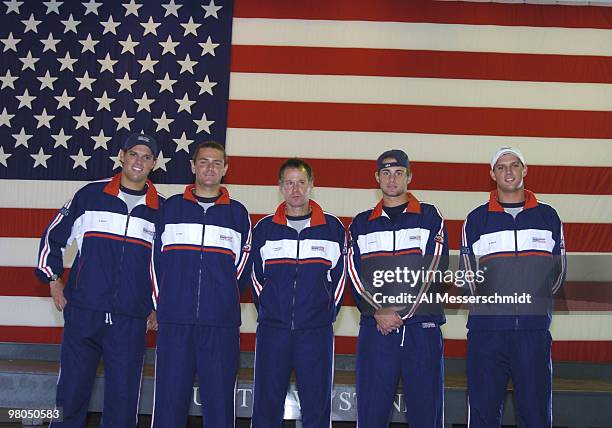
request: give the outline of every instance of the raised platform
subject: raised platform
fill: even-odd
[[[608,367],[604,367],[605,372],[593,379],[565,378],[554,377],[553,385],[553,423],[555,427],[584,428],[597,428],[612,427],[612,381],[609,377]],[[59,366],[58,361],[46,361],[39,359],[22,359],[28,348],[19,348],[22,352],[10,352],[21,359],[0,359],[0,408],[52,408]],[[356,420],[355,393],[355,382],[351,356],[339,356],[335,378],[332,408],[334,421],[352,421]],[[466,379],[461,370],[462,361],[447,361],[447,371],[445,387],[445,426],[450,427],[465,424],[467,419],[466,398]],[[236,417],[249,418],[252,410],[253,384],[252,355],[242,355],[242,362],[236,394]],[[152,410],[153,382],[154,370],[149,352],[144,373],[140,404],[140,414],[150,414]],[[285,402],[285,420],[299,420],[299,397],[293,380]],[[100,365],[90,405],[90,412],[101,412],[103,405],[103,364]],[[400,385],[394,402],[392,421],[405,422],[405,402]],[[506,408],[503,421],[503,425],[515,425],[511,384],[506,399]],[[201,404],[199,398],[197,381],[194,382],[190,415],[201,415]],[[30,348],[32,358],[39,358],[47,352],[55,354],[57,349]],[[587,365],[585,372],[594,374],[592,368]],[[0,357],[6,357],[6,345]],[[566,369],[567,374],[573,375]]]

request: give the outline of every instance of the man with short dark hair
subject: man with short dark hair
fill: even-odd
[[[357,215],[350,226],[350,240],[348,260],[350,277],[353,285],[353,295],[361,312],[356,368],[357,415],[358,425],[369,428],[388,427],[393,401],[401,376],[406,403],[408,423],[411,427],[425,427],[442,428],[444,407],[443,390],[444,379],[442,334],[439,327],[446,321],[441,305],[424,305],[421,297],[431,295],[432,278],[428,275],[405,290],[411,291],[415,299],[414,303],[396,306],[384,305],[369,286],[372,282],[365,274],[366,266],[378,260],[390,269],[409,268],[415,273],[445,270],[448,262],[448,245],[444,221],[436,206],[419,201],[407,189],[412,177],[408,157],[402,150],[389,150],[378,156],[375,176],[383,195],[382,199],[375,207]]]
[[[468,387],[468,427],[500,427],[508,378],[512,379],[516,408],[516,419],[519,426],[552,427],[552,387],[551,337],[549,330],[552,314],[553,295],[559,290],[565,279],[565,247],[562,222],[554,208],[538,200],[534,194],[524,188],[524,179],[527,174],[526,160],[520,150],[505,145],[495,152],[490,163],[490,176],[496,184],[496,190],[492,191],[488,202],[471,211],[463,225],[460,264],[465,271],[482,271],[484,280],[480,283],[468,282],[470,292],[477,297],[509,296],[528,293],[531,302],[503,304],[491,303],[471,305],[468,321],[468,348],[467,365]]]
[[[224,428],[233,427],[235,422],[234,394],[239,361],[240,294],[238,283],[248,259],[251,241],[251,224],[247,210],[240,202],[230,199],[228,190],[220,184],[228,168],[224,146],[210,140],[196,146],[190,166],[195,176],[195,183],[187,186],[183,193],[168,199],[161,213],[154,253],[155,281],[158,291],[158,309],[159,329],[156,354],[156,373],[152,427],[185,427],[191,398],[194,374],[198,374],[204,426]]]
[[[152,183],[147,178],[155,164],[159,151],[159,146],[153,137],[143,134],[132,134],[123,144],[119,154],[123,170],[112,178],[91,183],[83,187],[60,210],[45,231],[41,241],[36,275],[42,280],[49,283],[51,296],[57,309],[64,312],[64,330],[61,354],[61,367],[57,387],[56,406],[63,409],[63,422],[52,422],[53,427],[85,427],[89,402],[100,357],[104,356],[104,404],[103,427],[135,427],[137,423],[137,412],[147,328],[157,329],[153,310],[150,271],[151,252],[159,206],[161,199]],[[78,251],[65,287],[61,276],[63,269],[63,250],[75,240]]]
[[[314,183],[312,168],[304,160],[293,158],[283,163],[279,171],[279,186],[284,199],[273,215],[262,218],[253,230],[252,272],[251,276],[258,316],[256,343],[254,397],[252,428],[276,428],[282,426],[285,399],[291,372],[295,370],[300,403],[302,426],[306,428],[331,427],[331,398],[333,375],[333,323],[340,306],[344,289],[346,236],[344,227],[338,218],[324,211],[310,196]]]

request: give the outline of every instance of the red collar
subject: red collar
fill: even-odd
[[[490,197],[489,202],[488,211],[493,212],[504,212],[504,209],[498,201],[497,198],[498,194],[497,190],[490,191]],[[528,209],[536,207],[538,203],[537,199],[534,193],[528,190],[525,190],[525,200],[524,209]]]
[[[326,223],[325,217],[321,206],[311,199],[309,201],[309,206],[311,209],[311,213],[310,226],[315,226],[322,225]],[[287,225],[286,208],[286,202],[283,202],[278,206],[276,210],[272,221],[278,224]]]
[[[408,203],[403,213],[409,213],[420,214],[421,210],[420,203],[416,197],[409,192],[407,193],[408,199]],[[383,215],[383,200],[382,198],[374,208],[368,219],[370,221],[378,218]]]
[[[146,187],[147,189],[145,202],[148,207],[154,209],[158,209],[159,205],[158,194],[156,189],[151,181],[147,179],[146,182]],[[114,176],[111,180],[104,188],[104,192],[112,196],[118,196],[119,194],[121,183],[121,171]]]
[[[184,199],[191,201],[198,204],[198,201],[194,194],[194,191],[196,187],[195,183],[190,185],[187,185],[184,191],[183,196]],[[225,187],[221,186],[220,189],[221,194],[219,198],[215,201],[214,205],[228,204],[230,203],[230,199],[228,190]]]

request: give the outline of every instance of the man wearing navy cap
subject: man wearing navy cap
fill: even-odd
[[[508,379],[512,379],[516,408],[517,426],[552,427],[552,389],[551,336],[548,329],[551,321],[553,296],[561,287],[565,278],[565,248],[562,223],[555,209],[539,200],[523,186],[528,168],[521,150],[506,146],[495,151],[490,163],[490,176],[496,184],[496,189],[490,193],[489,200],[469,213],[463,225],[460,262],[461,268],[466,271],[480,271],[484,273],[484,281],[480,283],[468,282],[470,293],[478,298],[529,294],[529,302],[486,303],[471,305],[467,324],[468,338],[467,374],[468,378],[468,427],[500,427]]]
[[[56,406],[63,409],[63,422],[52,422],[53,427],[85,427],[88,407],[100,357],[104,356],[104,411],[102,427],[135,427],[137,423],[137,412],[145,346],[145,334],[148,329],[157,329],[157,324],[153,310],[150,268],[152,247],[159,207],[162,199],[147,177],[154,167],[160,148],[153,137],[134,133],[125,140],[119,154],[123,170],[113,177],[88,184],[79,190],[56,214],[41,238],[36,275],[50,286],[50,294],[57,310],[63,311],[64,325],[60,373],[57,385]],[[61,276],[63,272],[63,250],[74,241],[78,251],[65,286]]]
[[[415,303],[395,306],[383,305],[368,284],[370,280],[365,273],[368,265],[377,260],[386,260],[386,266],[409,267],[417,271],[423,269],[429,271],[446,270],[448,247],[444,220],[435,206],[418,200],[407,189],[412,177],[408,156],[401,150],[389,150],[378,156],[375,177],[384,196],[375,207],[356,215],[350,227],[350,243],[348,261],[353,295],[361,312],[356,364],[358,425],[370,428],[387,427],[400,376],[403,381],[403,389],[409,426],[442,428],[443,424],[443,383],[444,379],[441,325],[446,321],[440,305],[433,309],[421,304],[420,297],[432,292],[432,277],[423,278],[411,288],[417,297]]]

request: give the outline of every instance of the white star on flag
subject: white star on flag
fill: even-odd
[[[212,121],[208,120],[205,113],[203,113],[201,119],[197,120],[193,120],[196,125],[198,125],[198,127],[196,133],[199,133],[203,131],[209,134],[211,133],[210,130],[210,126],[216,121]]]
[[[47,7],[47,9],[45,14],[47,15],[51,13],[60,14],[59,8],[63,3],[56,0],[51,0],[53,1],[46,1],[42,3]]]
[[[126,8],[125,18],[131,14],[135,15],[136,17],[140,16],[138,14],[138,9],[143,6],[141,4],[137,4],[136,5],[135,0],[131,0],[130,3],[126,4],[122,4],[122,6]]]
[[[152,18],[153,17],[149,17],[149,20],[145,23],[140,23],[140,25],[144,28],[143,35],[144,36],[148,34],[152,34],[156,36],[157,36],[157,30],[156,32],[157,27],[161,25],[161,23],[155,23]]]
[[[184,60],[178,60],[177,63],[181,65],[181,68],[179,72],[181,74],[188,71],[189,73],[194,74],[194,72],[193,68],[197,63],[197,61],[192,61],[189,54],[187,54]]]
[[[208,54],[215,56],[215,51],[214,51],[219,45],[219,43],[213,43],[211,38],[209,35],[205,43],[198,43],[198,45],[202,48],[202,52],[201,55],[204,56]]]
[[[47,169],[47,160],[53,156],[51,155],[46,155],[42,147],[41,146],[37,154],[31,154],[30,156],[34,159],[34,163],[33,168],[36,168],[38,166],[42,166]]]
[[[74,70],[73,65],[79,60],[75,58],[71,58],[69,52],[66,52],[64,58],[57,58],[58,62],[60,62],[61,66],[59,71],[61,71],[65,69],[67,69],[74,72]]]
[[[174,119],[168,118],[167,119],[166,114],[164,110],[160,118],[153,118],[153,119],[157,124],[156,132],[158,132],[162,129],[166,130],[166,131],[170,132],[169,124],[170,125],[173,121],[174,123]]]
[[[77,34],[77,26],[82,22],[80,21],[74,20],[73,16],[71,13],[68,20],[61,20],[60,22],[64,25],[65,29],[64,28],[64,33],[71,31]]]
[[[93,149],[94,151],[99,148],[101,148],[105,150],[108,150],[107,144],[112,138],[113,137],[108,137],[104,135],[103,130],[100,130],[100,132],[98,136],[94,136],[90,137],[96,142]]]
[[[112,112],[110,104],[116,100],[107,96],[107,91],[105,90],[102,95],[102,97],[98,97],[94,98],[95,100],[98,104],[97,111],[99,111],[103,109]]]
[[[51,115],[47,114],[46,109],[47,108],[43,108],[42,114],[38,115],[34,115],[34,118],[38,121],[37,128],[38,129],[42,127],[46,127],[50,129],[51,125],[50,121],[54,119],[55,115]]]
[[[120,24],[120,22],[115,22],[113,19],[112,15],[110,15],[107,21],[101,21],[100,23],[103,27],[104,28],[103,33],[103,35],[109,33],[109,32],[115,34],[113,35],[117,35],[116,29]]]
[[[71,135],[66,135],[63,128],[61,128],[59,133],[57,134],[51,135],[55,142],[54,147],[54,148],[63,147],[67,149],[68,147],[67,141],[71,138]]]
[[[203,24],[196,24],[193,19],[193,17],[190,17],[188,22],[187,23],[183,23],[179,24],[184,28],[184,37],[190,34],[191,34],[197,37],[197,29]]]
[[[16,148],[22,145],[27,148],[28,148],[28,141],[32,136],[33,135],[26,134],[25,130],[22,126],[20,133],[18,134],[12,134],[12,137],[15,138],[15,148]]]
[[[172,90],[173,85],[177,82],[177,80],[173,80],[169,78],[169,74],[166,72],[164,79],[159,79],[155,81],[160,85],[160,89],[159,91],[160,93],[166,90],[172,93],[173,93],[173,88]]]
[[[164,170],[162,171],[167,171],[166,166],[166,164],[172,159],[170,158],[164,158],[163,153],[164,152],[160,150],[160,152],[157,159],[156,158],[156,163],[154,169],[154,171],[160,169]]]
[[[29,31],[33,31],[34,33],[38,33],[37,27],[42,21],[35,20],[34,18],[34,14],[32,13],[29,18],[28,20],[24,20],[20,21],[25,25],[24,33],[26,33]]]
[[[150,53],[147,53],[146,59],[142,60],[137,60],[137,61],[142,67],[140,71],[142,74],[146,71],[151,71],[149,72],[154,73],[154,66],[160,61],[156,60],[152,60],[151,57]]]
[[[62,94],[60,95],[62,96],[57,96],[53,97],[57,100],[58,103],[57,108],[58,110],[63,107],[67,108],[69,111],[71,107],[70,105],[71,101],[75,99],[75,97],[73,97],[69,96],[66,89],[64,89]]]
[[[18,59],[23,63],[22,70],[30,69],[34,71],[35,71],[35,65],[39,60],[39,58],[34,58],[29,50],[25,57],[21,58]]]
[[[162,46],[163,50],[162,52],[162,56],[168,53],[170,53],[175,56],[175,47],[180,44],[178,43],[180,42],[173,42],[171,35],[168,35],[167,41],[163,42],[158,42],[160,46]]]
[[[20,77],[16,76],[12,76],[9,69],[4,76],[0,76],[0,80],[2,83],[2,87],[1,85],[0,89],[4,89],[5,87],[9,87],[13,89],[15,89],[14,82]]]
[[[137,112],[141,112],[139,111],[144,110],[151,112],[150,105],[156,100],[154,99],[149,99],[147,96],[146,90],[141,98],[135,98],[134,100],[138,106],[137,108]]]
[[[76,116],[72,116],[73,118],[76,122],[75,130],[81,128],[81,127],[85,128],[89,131],[89,123],[93,118],[93,116],[87,116],[84,108],[82,111],[80,115]]]
[[[207,93],[211,95],[213,95],[213,93],[212,88],[217,85],[217,82],[213,82],[209,80],[209,76],[207,74],[202,82],[196,82],[198,86],[200,86],[199,96],[200,95],[204,94],[202,93]]]
[[[130,131],[130,125],[134,118],[132,118],[128,117],[125,111],[126,110],[124,110],[121,115],[121,116],[112,118],[117,122],[117,132],[121,129],[125,129],[129,131]]]
[[[10,124],[11,119],[16,115],[12,114],[8,114],[7,109],[5,106],[3,110],[0,114],[0,126],[6,126],[11,127],[11,122]]]
[[[13,33],[11,32],[10,31],[8,38],[4,39],[0,39],[4,45],[3,52],[5,52],[9,50],[14,50],[12,51],[17,52],[17,45],[21,40],[22,39],[17,39],[13,37]]]
[[[81,147],[77,155],[70,155],[70,157],[74,162],[73,169],[76,169],[77,167],[81,167],[85,169],[86,171],[87,167],[86,162],[92,157],[90,156],[84,155],[83,150]]]
[[[119,41],[119,44],[121,44],[123,48],[122,49],[121,54],[128,52],[129,52],[134,55],[135,55],[134,47],[135,48],[141,42],[138,42],[132,41],[131,35],[128,35],[127,39],[124,41]]]
[[[97,62],[102,66],[100,69],[100,73],[107,71],[114,73],[114,66],[118,61],[119,60],[114,60],[110,58],[110,53],[107,53],[104,59],[98,59]]]
[[[173,15],[178,18],[178,10],[183,6],[181,5],[175,5],[174,0],[170,0],[170,3],[166,4],[162,4],[162,6],[166,11],[164,15],[164,17],[166,17],[170,15]]]
[[[8,158],[12,156],[12,154],[6,153],[5,154],[4,149],[1,145],[0,147],[0,165],[1,163],[4,167],[8,167],[8,166],[7,162]]]
[[[188,94],[186,93],[185,93],[183,98],[181,99],[175,99],[175,101],[179,106],[177,112],[186,111],[190,114],[191,114],[191,106],[197,102],[193,101],[188,98]]]
[[[24,2],[23,1],[9,0],[11,1],[6,1],[3,3],[7,6],[7,10],[6,13],[8,14],[12,12],[14,12],[18,14],[20,13],[19,8]]]
[[[221,6],[216,6],[214,2],[214,0],[211,0],[208,6],[202,5],[202,6],[206,12],[204,18],[206,18],[210,16],[215,17],[213,18],[218,19],[218,17],[217,12],[223,7]]]
[[[36,78],[41,82],[40,89],[41,90],[47,88],[51,90],[54,90],[54,82],[59,78],[55,77],[51,77],[49,70],[47,70],[44,76]]]
[[[76,79],[80,84],[78,89],[79,91],[86,88],[91,91],[93,91],[92,85],[96,80],[95,78],[91,78],[90,79],[89,74],[87,70],[81,78],[77,77]]]
[[[178,152],[182,150],[186,152],[187,153],[189,153],[189,145],[193,143],[195,141],[186,138],[186,134],[183,130],[181,137],[177,139],[173,139],[173,140],[177,145],[175,152]]]
[[[16,96],[16,98],[20,101],[19,104],[18,108],[26,107],[30,109],[32,109],[32,107],[31,102],[37,98],[34,96],[30,96],[27,88],[26,88],[21,96]]]
[[[57,52],[56,46],[60,41],[60,39],[53,39],[53,36],[50,32],[47,38],[39,41],[43,44],[43,53],[47,51],[48,50],[52,50],[53,52]]]
[[[98,9],[102,4],[103,3],[96,2],[93,0],[88,1],[90,2],[84,3],[83,1],[82,5],[86,8],[84,15],[87,15],[91,13],[98,15]]]

